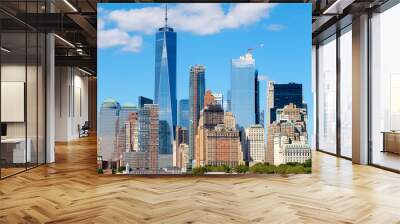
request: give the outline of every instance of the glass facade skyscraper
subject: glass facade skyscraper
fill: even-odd
[[[107,98],[103,103],[100,108],[99,116],[99,120],[98,127],[100,131],[98,133],[99,151],[99,155],[101,155],[103,161],[110,161],[114,159],[113,154],[116,149],[115,141],[118,131],[119,115],[121,107],[119,103],[115,100],[111,98]]]
[[[127,150],[129,150],[130,146],[129,144],[130,138],[129,133],[130,135],[130,123],[129,119],[131,115],[131,114],[139,112],[138,111],[138,109],[135,105],[129,103],[122,105],[122,106],[119,112],[119,116],[118,127],[117,131],[118,131],[117,135],[116,144],[117,144],[115,152],[118,155],[120,155]]]
[[[178,124],[183,127],[189,130],[189,116],[190,112],[189,101],[188,99],[183,99],[179,101],[179,107],[178,105],[179,111],[178,115],[179,119],[177,120],[179,120]]]
[[[259,122],[259,108],[258,73],[255,67],[255,61],[251,53],[249,52],[244,56],[242,56],[238,59],[232,59],[231,64],[231,87],[230,91],[231,95],[231,109],[236,119],[238,126],[242,128],[246,128]]]
[[[189,164],[192,164],[195,156],[195,138],[197,131],[198,123],[200,116],[200,112],[203,108],[204,103],[205,85],[205,70],[204,66],[200,65],[195,65],[190,68],[189,95],[190,110],[189,121]]]
[[[160,143],[159,154],[172,154],[172,143],[174,139],[174,132],[177,121],[177,111],[176,88],[176,32],[174,32],[173,28],[167,26],[167,21],[164,27],[160,28],[156,34],[155,65],[155,73],[154,104],[158,104],[159,108],[160,130]]]
[[[145,104],[153,104],[153,100],[149,98],[147,98],[143,96],[139,96],[138,99],[138,106],[141,108],[143,108]]]
[[[276,110],[281,109],[290,104],[290,103],[294,104],[298,108],[305,108],[305,104],[303,104],[302,84],[291,83],[285,84],[276,84],[270,81],[268,89],[269,95],[269,101],[268,105],[269,112],[266,116],[270,116],[269,123],[275,122],[276,118]]]

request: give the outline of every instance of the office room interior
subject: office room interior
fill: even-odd
[[[151,223],[400,223],[400,193],[400,91],[400,31],[397,27],[400,20],[400,2],[396,0],[302,0],[231,3],[208,2],[142,3],[134,1],[94,0],[1,0],[0,5],[0,112],[1,133],[0,156],[0,223]],[[170,157],[159,153],[157,158],[168,158],[171,164],[168,169],[157,165],[144,165],[135,169],[137,155],[152,156],[131,138],[128,142],[127,131],[122,142],[118,133],[109,141],[120,154],[106,161],[102,156],[101,108],[118,107],[118,112],[131,108],[139,116],[156,108],[153,84],[149,85],[151,95],[142,98],[132,95],[134,105],[120,105],[103,94],[103,51],[131,44],[143,44],[143,49],[152,52],[150,72],[154,80],[154,60],[156,32],[174,28],[180,38],[195,30],[174,21],[173,15],[185,15],[195,19],[204,16],[200,9],[218,9],[221,17],[228,21],[221,30],[238,28],[228,25],[230,12],[241,14],[253,8],[260,9],[267,4],[259,31],[269,35],[282,34],[294,27],[283,24],[285,20],[272,20],[285,5],[292,9],[282,14],[291,19],[296,18],[296,8],[309,8],[309,29],[304,29],[310,37],[308,59],[310,68],[302,88],[304,107],[291,103],[280,108],[271,107],[279,89],[293,85],[291,80],[279,82],[267,78],[273,76],[261,70],[251,72],[258,75],[260,93],[264,98],[252,96],[262,101],[256,111],[256,122],[251,126],[239,128],[237,119],[235,132],[240,150],[234,163],[214,162],[206,157],[211,143],[207,142],[207,133],[195,135],[189,121],[186,131],[191,137],[181,145],[176,143],[181,133],[179,117],[179,101],[176,102],[178,128],[172,124]],[[285,135],[278,144],[275,138],[268,138],[268,133],[280,118],[286,126],[290,119],[283,116],[293,110],[299,118],[291,122],[307,124],[305,145],[308,153],[299,155],[296,160],[288,160],[289,142],[298,142]],[[221,122],[213,126],[215,132],[226,129],[230,116],[237,116],[224,101],[233,100],[227,92],[211,92],[206,86],[195,122],[203,122],[203,115],[219,104],[218,115]],[[257,58],[261,51],[268,51],[269,43],[257,42],[252,50],[245,49],[227,59],[227,77],[231,77],[230,59],[254,59],[258,68],[262,68],[265,61]],[[152,24],[153,20],[124,24],[124,18],[117,18],[113,10],[144,18],[146,6],[155,9],[153,14],[157,30],[149,31],[139,24]],[[249,127],[262,131],[262,155],[260,160],[252,161],[247,131]],[[113,45],[115,38],[99,44],[100,32],[108,29],[118,30],[120,45]],[[185,75],[189,84],[191,75],[203,69],[201,66],[185,67],[181,75],[179,68],[181,59],[178,54],[178,76]],[[196,162],[196,139],[205,138],[204,160]],[[247,19],[255,23],[256,13],[237,20],[243,30],[251,30],[253,25],[243,25]],[[135,51],[115,53],[115,59],[124,54],[135,59],[140,58]],[[143,32],[143,42],[131,42],[140,28]],[[187,85],[188,111],[194,98],[188,93],[192,86]],[[170,27],[164,25],[166,4],[170,13],[168,17]],[[295,66],[288,55],[285,67]],[[303,168],[300,171],[292,169],[284,163]],[[111,25],[104,25],[99,19],[109,20]],[[129,151],[132,161],[123,158]],[[215,18],[208,14],[209,20],[215,22]],[[307,165],[308,158],[313,167]]]

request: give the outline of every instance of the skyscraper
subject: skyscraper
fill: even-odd
[[[262,125],[253,125],[248,128],[246,128],[246,141],[248,150],[248,154],[249,162],[254,164],[255,163],[264,162],[265,160],[265,154],[264,133],[264,129]]]
[[[131,150],[130,141],[130,137],[131,137],[129,117],[130,117],[132,113],[138,112],[138,108],[134,105],[129,103],[123,105],[120,109],[119,115],[118,130],[116,141],[117,148],[114,152],[115,154],[114,156],[117,160],[117,158],[121,158],[121,156],[123,152],[127,152]]]
[[[147,98],[143,96],[139,96],[138,99],[138,105],[141,109],[144,105],[145,104],[153,104],[153,100],[149,98]]]
[[[140,109],[139,114],[139,145],[140,151],[147,152],[146,157],[147,162],[148,160],[148,168],[153,169],[153,170],[158,168],[158,159],[159,137],[159,110],[158,105],[150,104],[145,104],[143,108]]]
[[[109,161],[113,160],[113,154],[117,147],[116,139],[118,131],[119,123],[119,119],[120,105],[115,99],[111,98],[105,99],[100,108],[99,117],[98,137],[99,147],[99,155],[101,155],[103,161]]]
[[[139,151],[138,139],[139,137],[138,131],[139,126],[138,119],[138,112],[135,112],[131,113],[128,119],[128,121],[126,126],[129,132],[130,142],[129,141],[130,149],[129,151],[133,151],[135,152]]]
[[[290,104],[282,108],[277,110],[278,119],[268,126],[267,143],[267,153],[266,158],[267,162],[277,165],[288,162],[303,162],[311,157],[311,151],[308,142],[307,132],[305,119],[307,111],[303,108],[297,108],[295,104]]]
[[[197,130],[196,137],[196,147],[195,149],[196,167],[202,166],[206,165],[207,151],[206,152],[207,146],[206,138],[208,131],[213,129],[219,124],[223,124],[224,120],[224,113],[223,109],[220,105],[214,104],[210,104],[203,109],[200,113],[200,117]]]
[[[198,123],[200,116],[200,112],[203,108],[204,103],[205,85],[205,70],[204,66],[200,65],[195,65],[190,67],[189,94],[190,111],[189,122],[189,161],[190,159],[189,166],[195,158],[195,140],[197,132]]]
[[[269,121],[267,125],[272,124],[276,119],[276,113],[277,109],[281,109],[290,104],[290,103],[294,104],[298,108],[304,108],[302,92],[302,84],[291,83],[285,84],[276,84],[270,80],[268,83],[268,96],[267,121]]]
[[[166,9],[165,18],[165,26],[160,28],[156,34],[155,65],[155,74],[154,103],[159,105],[160,132],[160,148],[159,150],[160,154],[172,154],[172,145],[174,138],[174,131],[176,126],[177,116],[176,84],[176,33],[172,28],[167,26],[167,11]]]
[[[249,52],[242,56],[238,59],[232,59],[231,64],[231,110],[236,118],[236,122],[240,128],[246,128],[250,126],[259,122],[258,118],[259,116],[259,104],[258,77],[258,73],[255,67],[255,61],[251,53]]]
[[[189,116],[190,112],[189,101],[188,99],[181,99],[179,102],[179,109],[178,118],[179,116],[178,122],[179,120],[178,124],[183,127],[189,130]]]
[[[267,86],[267,95],[266,104],[267,106],[266,111],[266,118],[267,120],[265,126],[268,127],[271,122],[270,111],[274,106],[274,82],[272,81],[268,81]]]
[[[182,163],[182,161],[180,161],[182,155],[179,151],[181,148],[182,150],[181,145],[184,144],[188,148],[189,139],[189,134],[187,129],[178,125],[176,128],[176,138],[174,150],[174,161],[173,165],[179,167],[179,168],[183,168],[182,166],[178,166],[178,164]]]
[[[205,157],[205,165],[218,166],[226,165],[232,167],[243,164],[243,155],[242,148],[240,140],[240,134],[238,130],[234,130],[226,129],[223,124],[218,124],[215,128],[210,130],[206,132],[205,141],[205,146],[206,150]]]

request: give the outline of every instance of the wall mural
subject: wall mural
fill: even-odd
[[[310,136],[312,124],[311,63],[311,4],[280,4],[254,3],[232,4],[155,4],[131,3],[127,4],[101,3],[98,7],[98,103],[98,147],[97,172],[102,174],[163,175],[263,174],[288,174],[311,173],[311,157]]]

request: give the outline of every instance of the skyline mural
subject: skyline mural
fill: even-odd
[[[272,172],[311,173],[311,151],[308,139],[310,130],[309,113],[306,102],[311,102],[311,70],[311,37],[304,29],[312,29],[309,23],[311,8],[307,3],[298,8],[286,5],[248,3],[244,4],[98,4],[99,88],[98,173],[151,174],[182,174]],[[267,97],[267,92],[278,99],[281,92],[268,89],[279,84],[291,86],[295,81],[300,88],[300,96],[293,102],[287,97],[275,102],[273,97]],[[298,19],[282,16],[285,11],[298,10],[302,11]],[[281,32],[286,36],[298,33],[288,42],[282,41]],[[297,41],[301,42],[289,51],[285,43]],[[178,101],[184,102],[189,106],[185,111],[178,108]],[[285,74],[290,71],[303,75],[279,75],[272,79],[274,73]],[[282,66],[282,60],[277,63],[276,57],[286,60],[292,66]],[[272,110],[275,115],[273,124],[268,122]],[[284,24],[273,23],[275,14]],[[304,25],[302,31],[296,29],[299,23]],[[274,104],[283,103],[280,107],[269,107]],[[282,46],[281,50],[273,49],[275,45]],[[295,57],[297,53],[303,57]],[[304,102],[300,106],[298,100]]]

